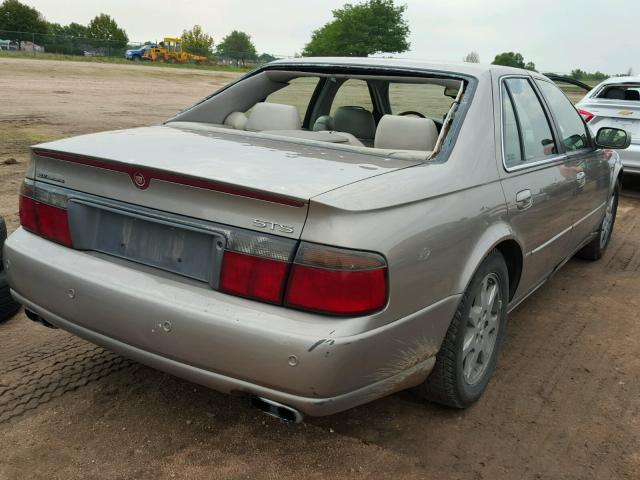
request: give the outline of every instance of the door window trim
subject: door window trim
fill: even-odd
[[[547,108],[546,101],[541,98],[536,86],[532,84],[532,77],[525,75],[506,75],[499,78],[499,99],[500,121],[500,141],[502,165],[506,172],[515,172],[541,166],[542,165],[554,163],[567,158],[566,153],[562,152],[536,160],[531,161],[520,165],[508,167],[506,162],[505,153],[505,147],[503,101],[503,85],[505,81],[511,78],[521,79],[527,81],[533,90],[537,98],[544,113],[551,133],[554,138],[554,142],[558,150],[557,133],[555,129],[555,122]],[[521,145],[521,152],[524,148],[522,142],[520,128],[518,134]],[[517,119],[517,113],[514,102],[512,102],[513,108]],[[508,87],[504,85],[508,94],[510,94]]]
[[[568,157],[578,156],[596,151],[596,147],[589,127],[580,114],[576,111],[583,124],[589,145],[579,150],[567,151],[563,141],[562,144],[562,149]],[[550,116],[556,128],[556,133],[559,138],[560,136],[560,132],[556,116],[550,106],[549,103],[537,83],[539,81],[548,83],[557,88],[559,88],[553,81],[546,79],[535,77],[533,80],[534,87],[539,91],[539,95],[544,103],[549,116]],[[563,95],[565,94],[560,90]],[[567,100],[571,101],[567,97]]]

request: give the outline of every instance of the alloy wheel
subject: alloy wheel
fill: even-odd
[[[462,366],[464,380],[470,385],[476,384],[482,377],[490,362],[497,341],[502,307],[502,291],[499,278],[495,273],[490,273],[483,278],[474,294],[473,302],[468,315],[462,350]]]

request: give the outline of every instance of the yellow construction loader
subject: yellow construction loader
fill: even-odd
[[[190,54],[182,50],[181,39],[179,38],[166,37],[165,39],[156,46],[146,50],[143,56],[143,59],[158,62],[162,62],[174,64],[177,63],[193,63],[200,64],[208,61],[207,57]]]

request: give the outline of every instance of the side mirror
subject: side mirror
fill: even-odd
[[[446,87],[445,87],[444,91],[444,95],[446,96],[454,99],[457,98],[457,97],[459,90],[458,88]]]
[[[603,127],[598,130],[595,140],[596,145],[601,148],[616,149],[625,149],[629,147],[631,142],[631,134],[624,130],[610,127]]]

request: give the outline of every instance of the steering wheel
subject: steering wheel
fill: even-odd
[[[413,116],[421,118],[426,118],[426,116],[416,111],[405,111],[398,114],[400,116]]]

